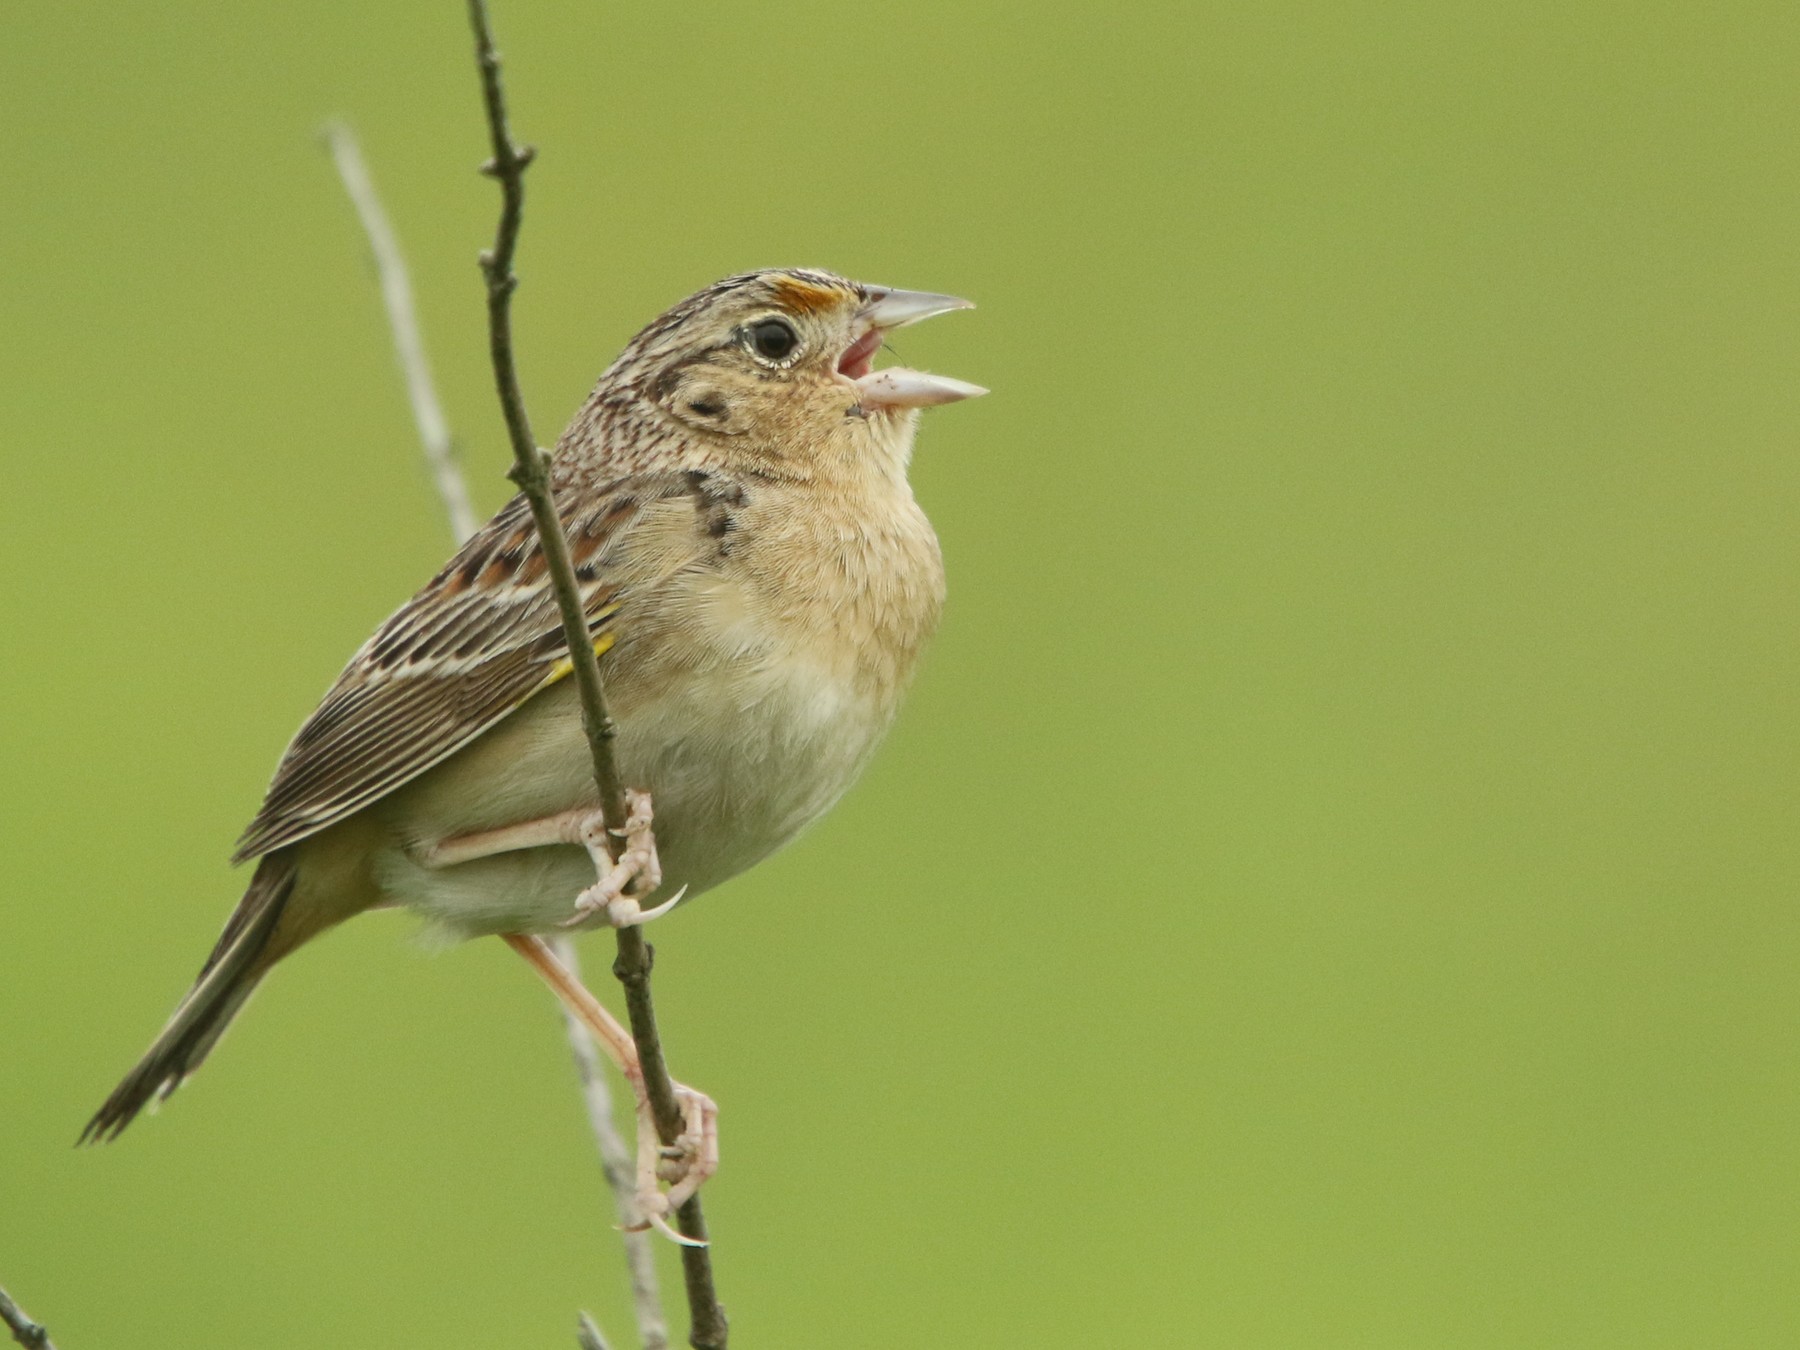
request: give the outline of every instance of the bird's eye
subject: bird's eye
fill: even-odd
[[[749,330],[749,337],[756,354],[768,360],[779,361],[790,355],[798,344],[798,337],[790,325],[779,319],[767,319],[754,324]]]

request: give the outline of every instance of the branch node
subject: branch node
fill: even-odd
[[[654,946],[646,941],[638,944],[629,952],[623,950],[616,956],[612,969],[615,978],[628,987],[640,987],[648,982],[654,963]]]
[[[4,1324],[18,1344],[30,1350],[55,1350],[47,1328],[31,1319],[7,1294],[4,1289],[0,1289],[0,1322]]]
[[[534,145],[515,145],[509,143],[502,154],[489,158],[478,167],[478,172],[485,176],[500,179],[521,174],[534,162],[537,152]]]
[[[539,447],[529,461],[516,461],[506,472],[506,476],[525,492],[540,491],[547,485],[550,457],[548,452]]]

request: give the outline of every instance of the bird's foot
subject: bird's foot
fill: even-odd
[[[719,1168],[718,1112],[716,1104],[705,1094],[678,1082],[672,1084],[683,1118],[683,1130],[672,1145],[662,1145],[641,1081],[633,1078],[632,1085],[637,1094],[638,1151],[636,1200],[642,1224],[685,1246],[704,1246],[706,1241],[679,1233],[668,1220]]]
[[[625,840],[625,847],[616,861],[612,858],[603,814],[597,810],[583,815],[576,826],[577,841],[588,851],[598,874],[598,882],[576,896],[574,915],[562,925],[570,928],[584,923],[596,913],[603,913],[609,925],[616,928],[642,925],[668,912],[681,900],[686,888],[671,899],[649,910],[642,909],[637,896],[652,894],[662,883],[662,873],[652,827],[653,813],[650,794],[629,789],[626,794],[628,815],[623,829],[613,833]]]
[[[560,961],[541,937],[507,933],[503,938],[550,986],[569,1013],[592,1033],[597,1043],[622,1072],[634,1096],[637,1145],[635,1198],[641,1221],[633,1226],[634,1232],[650,1227],[682,1245],[705,1246],[705,1240],[680,1234],[668,1220],[719,1168],[718,1111],[711,1097],[677,1082],[671,1084],[682,1119],[682,1128],[672,1144],[664,1147],[656,1128],[637,1048],[631,1034]]]

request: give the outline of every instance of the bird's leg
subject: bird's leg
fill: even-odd
[[[613,927],[639,926],[670,911],[682,897],[682,893],[647,911],[641,908],[637,896],[654,893],[663,880],[652,827],[653,812],[649,793],[627,791],[628,814],[624,829],[617,832],[627,843],[616,863],[607,847],[607,829],[602,811],[595,808],[578,808],[547,817],[426,843],[413,851],[416,859],[427,868],[442,868],[512,851],[561,844],[583,846],[594,862],[599,881],[576,897],[574,915],[564,926],[577,926],[599,911]]]
[[[590,1030],[625,1077],[634,1094],[637,1141],[637,1207],[646,1224],[683,1245],[704,1246],[704,1241],[683,1236],[667,1220],[717,1170],[719,1161],[717,1107],[707,1095],[679,1083],[672,1084],[683,1114],[684,1128],[673,1145],[663,1147],[655,1125],[636,1046],[630,1034],[562,964],[541,938],[522,934],[504,934],[503,939],[543,978],[567,1009]],[[660,1187],[664,1181],[671,1187],[666,1193]]]
[[[503,853],[559,844],[582,845],[583,827],[589,817],[600,814],[593,808],[580,808],[551,816],[500,827],[494,829],[432,841],[413,849],[413,856],[423,866],[434,869],[447,867]]]

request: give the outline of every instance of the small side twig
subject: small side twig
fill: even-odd
[[[534,152],[513,142],[508,128],[499,55],[494,45],[484,0],[467,0],[493,153],[484,169],[501,187],[502,207],[493,247],[480,258],[487,289],[491,354],[497,390],[516,462],[511,475],[532,509],[549,580],[556,594],[590,748],[609,849],[618,857],[626,818],[623,784],[611,749],[616,730],[607,712],[600,674],[565,536],[554,503],[546,456],[532,436],[513,360],[510,301],[518,282],[512,269],[523,213],[523,176]],[[613,970],[624,987],[629,1019],[657,1132],[666,1146],[675,1144],[684,1124],[660,1042],[650,984],[652,950],[637,927],[616,928],[617,954]],[[697,1350],[725,1350],[728,1326],[714,1287],[710,1246],[684,1246],[681,1254],[691,1319],[690,1344]],[[697,1195],[683,1204],[678,1215],[683,1233],[703,1241],[708,1238],[701,1203]]]
[[[404,256],[351,128],[341,121],[328,124],[322,134],[368,238],[395,346],[425,456],[457,543],[464,543],[479,527],[463,472],[451,453],[449,426],[425,354]],[[649,1234],[643,1230],[636,1200],[634,1160],[615,1123],[610,1089],[592,1035],[578,1018],[563,1009],[561,1013],[605,1179],[612,1190],[619,1221],[641,1350],[668,1350],[668,1332]],[[580,968],[574,941],[565,935],[551,942],[558,958],[573,975]],[[583,1314],[598,1344],[605,1346],[597,1327]]]
[[[56,1350],[45,1327],[31,1319],[4,1290],[0,1288],[0,1321],[4,1322],[16,1342],[29,1350]]]
[[[600,1330],[588,1313],[582,1312],[578,1316],[577,1337],[580,1350],[610,1350]]]

